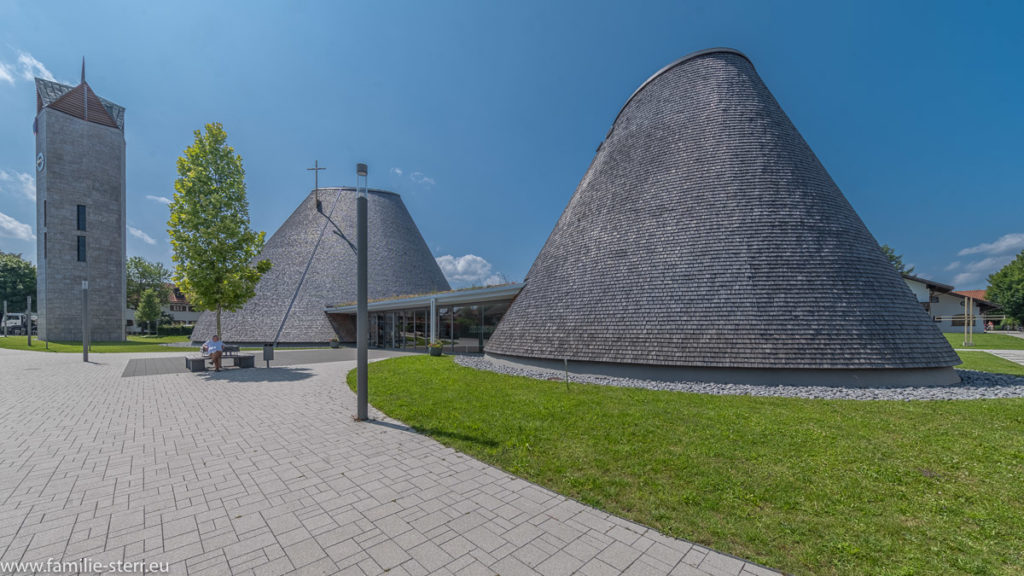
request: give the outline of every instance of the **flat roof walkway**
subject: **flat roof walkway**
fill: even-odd
[[[445,447],[372,410],[376,422],[354,423],[355,397],[342,381],[353,361],[210,373],[121,377],[130,360],[158,356],[150,354],[92,354],[93,363],[83,364],[79,355],[0,351],[0,424],[0,562],[60,561],[123,562],[168,562],[171,574],[377,574],[402,575],[633,574],[760,576],[776,572],[656,532],[572,501]]]

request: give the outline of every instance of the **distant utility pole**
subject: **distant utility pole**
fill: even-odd
[[[307,171],[314,171],[315,181],[315,185],[316,205],[317,211],[322,213],[322,205],[319,196],[318,175],[319,171],[325,170],[326,168],[318,166],[318,160],[315,160],[313,168],[307,168]]]
[[[3,332],[5,338],[8,334],[7,331],[7,314],[8,310],[7,305],[7,300],[3,300],[3,315],[2,319],[3,323]]]

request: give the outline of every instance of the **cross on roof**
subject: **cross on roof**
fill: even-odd
[[[318,211],[322,211],[319,196],[318,175],[321,170],[327,169],[323,167],[319,167],[318,160],[314,160],[314,167],[310,168],[307,168],[307,171],[314,171],[315,183],[316,204]]]

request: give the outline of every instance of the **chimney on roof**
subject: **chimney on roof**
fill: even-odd
[[[82,59],[81,79],[81,83],[85,83],[85,60],[84,55]]]

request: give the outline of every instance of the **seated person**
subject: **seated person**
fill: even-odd
[[[213,361],[216,372],[221,370],[221,358],[223,354],[223,342],[221,342],[218,335],[213,335],[212,338],[203,344],[202,348],[203,354],[208,354]]]

